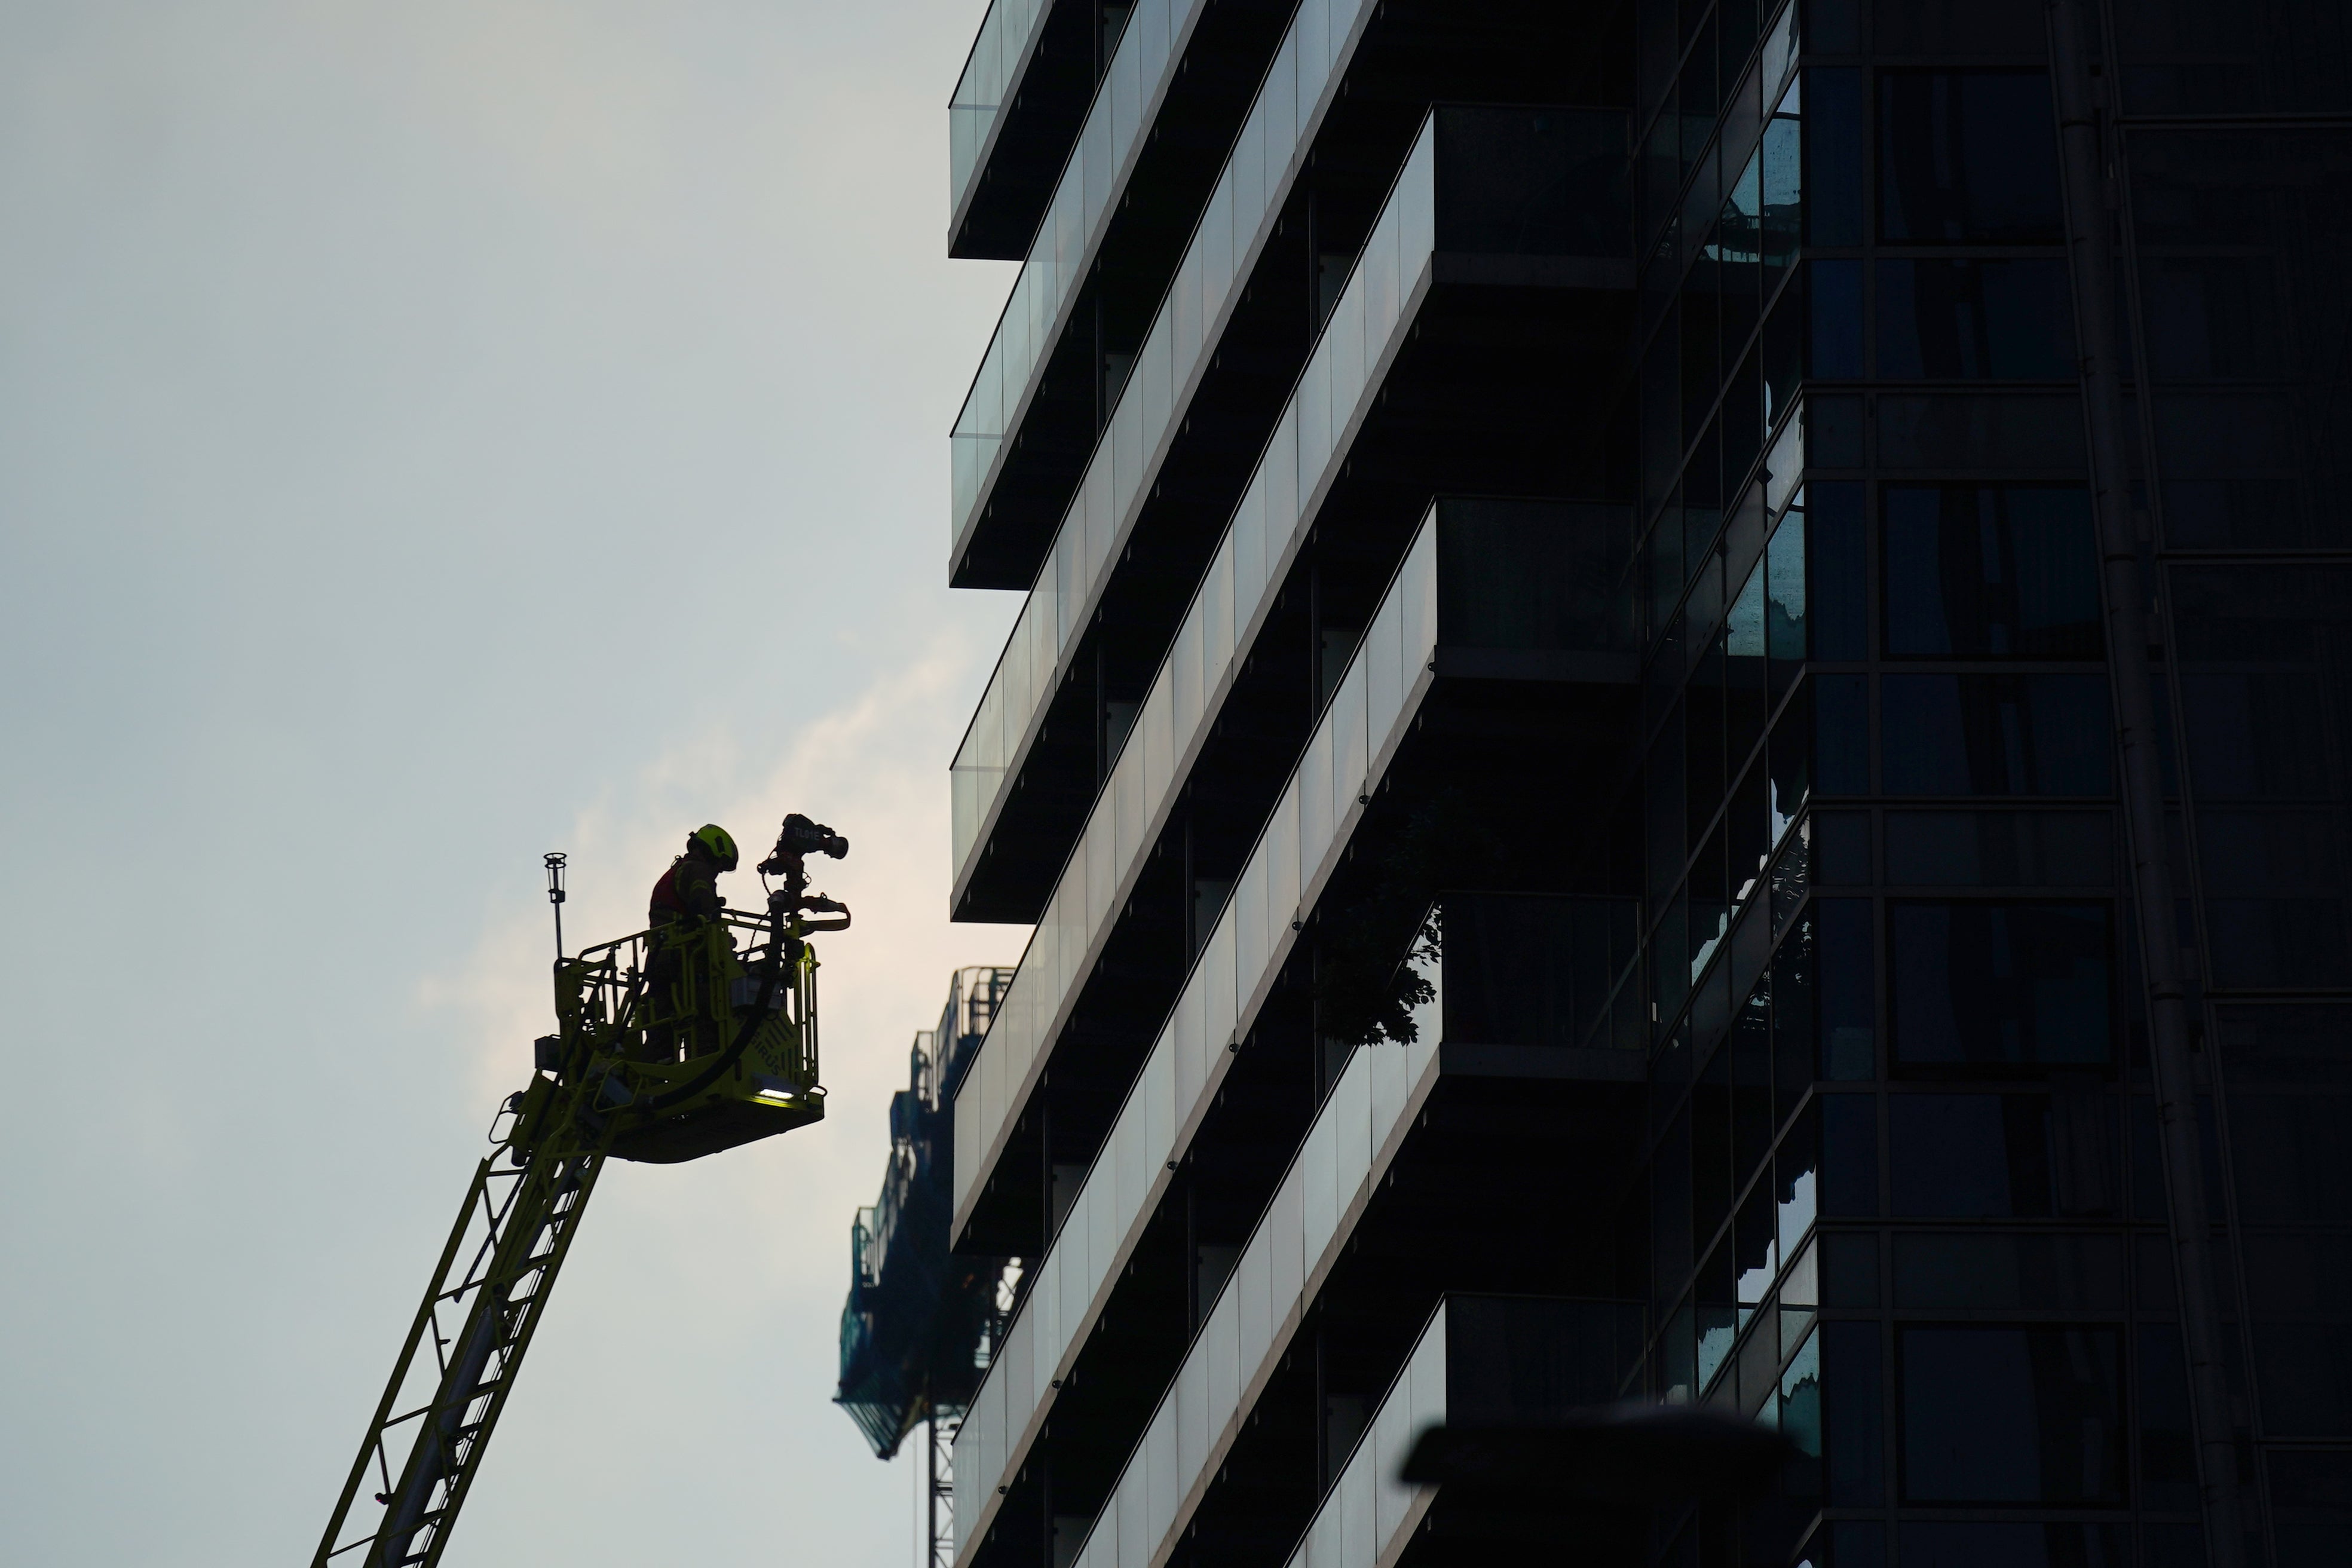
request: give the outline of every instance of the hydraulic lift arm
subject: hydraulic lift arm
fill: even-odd
[[[825,1091],[819,1086],[813,931],[846,929],[846,907],[807,892],[803,854],[846,855],[846,840],[795,815],[761,871],[783,876],[762,918],[726,912],[716,921],[684,921],[557,959],[554,985],[561,1032],[537,1041],[536,1074],[500,1110],[491,1154],[480,1163],[313,1560],[313,1568],[429,1568],[439,1561],[606,1158],[679,1163],[821,1120]]]

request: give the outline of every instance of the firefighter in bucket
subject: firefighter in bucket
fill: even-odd
[[[716,877],[737,868],[740,858],[734,839],[723,827],[709,823],[688,836],[686,849],[659,878],[649,897],[646,1055],[648,1060],[667,1063],[678,1061],[681,1046],[688,1058],[719,1048],[729,982],[742,972],[734,955],[732,936],[718,919],[726,903],[716,889]]]

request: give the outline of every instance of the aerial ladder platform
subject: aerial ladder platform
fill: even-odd
[[[847,907],[807,890],[806,855],[845,856],[846,839],[794,813],[759,872],[780,879],[761,914],[722,909],[717,920],[683,920],[566,955],[562,950],[563,857],[546,858],[558,931],[553,996],[559,1030],[534,1042],[534,1074],[493,1119],[491,1153],[480,1162],[313,1560],[313,1568],[430,1568],[439,1562],[607,1158],[665,1163],[687,1162],[814,1122],[824,1114],[818,1057],[815,956],[807,936],[849,926]]]

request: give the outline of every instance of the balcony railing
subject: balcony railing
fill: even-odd
[[[1112,57],[953,429],[952,539],[958,552],[971,528],[986,478],[1073,300],[1150,121],[1145,109],[1160,100],[1200,8],[1200,0],[1139,0],[1126,24]]]
[[[1330,465],[1410,316],[1427,258],[1435,251],[1623,258],[1629,243],[1623,178],[1623,117],[1614,111],[1451,108],[1435,111],[1416,142],[1285,410],[1228,531],[1248,528],[1233,560],[1259,575],[1284,556],[1291,529],[1314,514]],[[1282,126],[1323,88],[1307,70],[1297,20],[1244,129],[963,739],[951,769],[951,856],[958,887],[966,879],[984,832],[1129,535],[1172,426],[1182,417],[1204,359],[1218,340],[1234,281],[1245,277],[1286,184]],[[1209,569],[1213,584],[1230,548]]]
[[[1197,1336],[1078,1554],[1076,1568],[1150,1568],[1200,1501],[1351,1233],[1353,1212],[1378,1183],[1438,1068],[1433,1047],[1373,1047],[1356,1053]],[[1427,1426],[1535,1423],[1619,1397],[1640,1368],[1648,1315],[1644,1302],[1463,1295],[1443,1301],[1346,1462],[1291,1561],[1291,1568],[1374,1568],[1385,1545],[1426,1511],[1427,1493],[1397,1481],[1398,1468],[1414,1438]]]
[[[1433,1036],[1408,1047],[1379,1046],[1357,1049],[1331,1089],[1208,1314],[1090,1534],[1083,1562],[1146,1564],[1228,1448],[1351,1232],[1357,1216],[1440,1076],[1440,1044]],[[1060,1377],[1061,1328],[1086,1323],[1068,1300],[1069,1287],[1101,1272],[1091,1266],[1089,1229],[1076,1210],[1049,1255],[1038,1286],[1007,1336],[1007,1352],[983,1383],[955,1446],[957,1539],[976,1541],[984,1529],[997,1484],[1013,1468],[1048,1401],[1047,1380]],[[1158,1142],[1137,1137],[1090,1173],[1085,1194],[1151,1189]],[[1041,1294],[1058,1286],[1056,1300],[1040,1310]],[[1153,1485],[1154,1471],[1174,1484]]]
[[[1026,741],[1044,700],[1126,537],[1175,423],[1181,418],[1209,352],[1222,336],[1236,280],[1247,279],[1291,186],[1298,160],[1334,79],[1375,0],[1314,0],[1294,16],[1091,458],[954,763],[953,865],[961,873],[1011,762]],[[961,539],[970,506],[963,489],[968,464],[974,498],[1003,428],[982,434],[982,409],[969,399],[958,425],[956,527]]]
[[[1287,1562],[1287,1568],[1376,1568],[1417,1527],[1434,1498],[1435,1489],[1409,1486],[1398,1478],[1404,1458],[1422,1431],[1437,1425],[1532,1422],[1616,1398],[1640,1358],[1645,1322],[1643,1304],[1621,1301],[1456,1295],[1442,1300]],[[1115,1559],[1087,1554],[1081,1568],[1109,1568]]]
[[[962,206],[994,122],[1053,0],[992,0],[950,100],[950,214]]]
[[[1621,637],[1615,616],[1598,614],[1572,584],[1606,578],[1623,531],[1575,528],[1570,509],[1517,502],[1511,511],[1549,511],[1561,527],[1497,529],[1497,504],[1439,502],[1418,532],[1257,842],[1040,1268],[1038,1282],[1009,1332],[1006,1354],[979,1394],[958,1449],[961,1533],[969,1535],[1045,1414],[1051,1384],[1075,1358],[1234,1058],[1226,1047],[1245,1035],[1349,841],[1365,805],[1412,728],[1444,658],[1459,651],[1601,654],[1633,662],[1609,647]],[[1019,979],[958,1105],[957,1145],[987,1151],[984,1159],[957,1168],[960,1215],[973,1199],[1034,1064],[1013,1055],[1036,1038],[1022,1017]],[[1360,1052],[1326,1104],[1326,1115],[1374,1118],[1340,1139],[1357,1177],[1404,1113],[1405,1093],[1434,1055],[1443,1030],[1433,1026],[1412,1047]],[[1301,1223],[1328,1229],[1319,1184]],[[1333,1188],[1344,1208],[1350,1176]],[[1041,927],[1036,942],[1058,941],[1051,927]],[[1245,1253],[1239,1278],[1255,1279]]]

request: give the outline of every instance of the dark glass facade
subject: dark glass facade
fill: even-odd
[[[1030,358],[1089,353],[1113,389],[1073,437],[1098,456],[960,503],[957,545],[1034,584],[1021,630],[959,761],[958,910],[1037,920],[1038,932],[957,1100],[955,1244],[971,1257],[1020,1257],[1021,1302],[956,1448],[958,1562],[1013,1566],[1496,1562],[1559,1551],[1629,1564],[2175,1565],[2209,1560],[2200,1435],[2232,1447],[2247,1562],[2294,1568],[2352,1558],[2352,36],[2337,8],[2275,0],[2219,15],[2185,0],[1713,0],[1560,6],[1314,0],[1209,34],[1177,3],[1136,7],[1095,100],[1107,117],[1130,47],[1146,142],[1155,72],[1181,81],[1190,37],[1255,89],[1154,202],[1184,207],[1169,240],[1102,288],[1160,304],[1131,361],[1058,326]],[[1393,1461],[1419,1425],[1475,1423],[1502,1364],[1538,1386],[1720,1405],[1786,1432],[1798,1456],[1760,1501],[1640,1510],[1396,1482]],[[2191,1032],[2197,1140],[2162,1137],[2117,683],[2153,691],[2166,855]],[[2220,1402],[2191,1374],[2168,1178],[2188,1147],[2205,1190]],[[2081,14],[2104,188],[2069,189],[2050,28]],[[2114,319],[2126,470],[2102,489],[2080,311]],[[2113,647],[2118,584],[2151,605],[2146,648]],[[2105,214],[2116,288],[2092,287],[2083,212]]]

